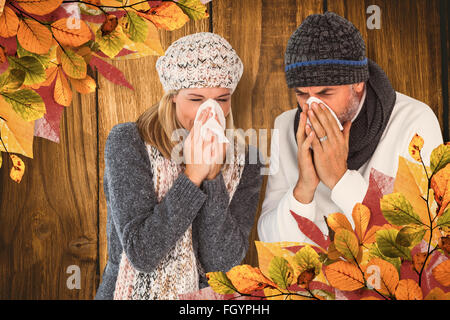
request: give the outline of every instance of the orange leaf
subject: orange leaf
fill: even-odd
[[[431,187],[434,191],[436,203],[439,205],[439,209],[438,216],[442,215],[450,201],[450,163],[440,170],[435,174],[433,176],[431,180]]]
[[[409,145],[408,149],[409,153],[413,159],[419,162],[421,162],[421,157],[420,152],[423,147],[424,143],[424,141],[422,137],[421,137],[416,133],[414,137],[412,139]]]
[[[450,260],[446,260],[440,264],[432,270],[432,273],[436,280],[441,284],[446,287],[450,286]]]
[[[5,63],[7,59],[5,53],[4,48],[0,47],[0,64],[4,63],[4,61]]]
[[[333,260],[337,260],[341,255],[341,253],[337,250],[335,245],[333,241],[330,245],[329,245],[327,254],[329,259]]]
[[[239,265],[234,267],[226,273],[227,276],[235,287],[240,293],[248,294],[256,290],[261,290],[268,286],[277,287],[276,284],[264,276],[260,270],[249,265],[243,264],[245,265]]]
[[[139,14],[149,20],[153,22],[157,28],[165,29],[171,31],[182,27],[190,19],[175,3],[171,2],[164,2],[159,6],[151,9],[145,14]]]
[[[378,258],[373,258],[366,267],[366,279],[370,285],[382,293],[388,295],[393,296],[399,282],[399,275],[397,269],[390,263],[382,259]],[[370,267],[372,266],[376,266],[376,269]],[[369,283],[369,279],[373,281],[372,283]]]
[[[54,66],[55,67],[49,67],[49,68],[45,70],[46,76],[46,80],[38,85],[43,86],[48,86],[52,83],[56,76],[58,71],[58,67]]]
[[[54,98],[56,102],[64,106],[68,106],[71,104],[72,98],[72,92],[66,77],[62,71],[61,69],[58,69],[55,86],[54,93]]]
[[[450,292],[446,293],[440,288],[439,287],[435,287],[435,288],[431,290],[425,298],[424,300],[450,300]]]
[[[364,236],[363,241],[362,239],[362,244],[367,245],[365,244],[370,244],[376,241],[376,232],[382,229],[386,229],[386,227],[378,226],[372,226],[367,232]]]
[[[426,252],[419,252],[415,254],[414,254],[412,258],[412,262],[413,266],[416,271],[416,272],[420,273],[421,270],[424,264],[427,254]],[[429,261],[428,259],[427,263],[427,265]]]
[[[25,49],[31,52],[39,54],[45,54],[49,51],[52,44],[52,35],[49,29],[45,26],[41,24],[36,21],[28,19],[25,19],[20,21],[18,30],[17,35],[17,39],[21,46]]]
[[[353,231],[353,229],[350,223],[344,214],[340,213],[332,213],[334,214],[330,214],[327,218],[327,222],[328,226],[336,232],[339,228],[343,228],[349,230],[349,231]]]
[[[44,15],[50,13],[55,10],[62,4],[63,0],[15,0],[15,2],[19,4],[23,9],[29,13],[39,15]]]
[[[87,94],[95,91],[96,85],[96,83],[94,79],[87,75],[85,79],[77,79],[69,78],[70,82],[75,90],[82,94]]]
[[[423,298],[423,294],[421,289],[417,283],[417,282],[411,279],[404,279],[399,281],[397,288],[395,292],[395,297],[399,300],[422,300]]]
[[[325,268],[325,273],[326,277],[330,284],[332,286],[340,290],[347,291],[351,291],[359,289],[364,286],[364,281],[363,276],[361,272],[355,265],[348,262],[343,261],[339,261],[330,265]]]
[[[13,10],[9,7],[7,5],[4,9],[4,13],[0,16],[0,36],[6,38],[11,37],[16,35],[19,25],[19,20],[17,16]]]
[[[92,36],[91,31],[88,26],[84,21],[77,19],[64,18],[54,22],[51,26],[53,34],[58,41],[63,45],[74,47],[80,46],[90,40]]]
[[[352,213],[352,217],[355,224],[355,231],[360,241],[362,241],[367,229],[370,219],[370,211],[368,207],[360,203],[357,203],[354,207]]]
[[[15,181],[15,182],[20,183],[24,173],[25,169],[25,165],[21,158],[13,154],[10,154],[13,163],[13,167],[11,169],[10,174],[10,178]]]

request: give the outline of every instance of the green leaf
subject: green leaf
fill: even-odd
[[[104,36],[102,34],[101,28],[98,29],[96,33],[96,40],[95,40],[98,45],[100,50],[106,55],[111,58],[113,58],[121,51],[125,44],[124,35],[122,31],[118,30],[120,26],[118,25],[115,30],[108,34]]]
[[[400,226],[410,224],[424,225],[421,221],[419,216],[415,213],[413,207],[403,194],[399,193],[394,193],[383,196],[383,197],[380,201],[380,205],[383,215],[389,223]]]
[[[179,1],[175,3],[180,7],[185,14],[191,19],[196,20],[202,19],[208,17],[207,11],[207,7],[199,0],[179,0]]]
[[[437,226],[439,227],[446,226],[450,226],[450,209],[446,209],[442,215],[438,218],[437,222]]]
[[[419,227],[409,226],[405,226],[399,231],[397,236],[396,239],[396,243],[402,246],[407,247],[417,244],[422,240],[426,232],[425,228]]]
[[[233,285],[230,280],[224,272],[218,271],[220,272],[210,272],[206,274],[207,280],[208,278],[208,283],[215,292],[221,294],[231,294],[237,292],[237,290]]]
[[[143,42],[146,40],[148,32],[148,26],[144,19],[138,15],[134,12],[127,12],[127,14],[124,18],[123,29],[124,33],[133,41],[138,42]]]
[[[18,90],[22,85],[24,81],[25,77],[25,73],[23,70],[17,69],[11,69],[7,72],[5,72],[0,75],[0,91],[3,92],[10,92]]]
[[[283,289],[287,289],[291,284],[293,280],[293,269],[289,264],[287,260],[281,257],[275,256],[270,262],[268,271],[270,277],[277,285]]]
[[[430,168],[432,172],[432,174],[434,174],[444,167],[449,163],[450,163],[450,145],[445,144],[441,144],[436,148],[432,151],[430,158]]]
[[[347,260],[351,262],[355,261],[358,255],[359,251],[359,243],[356,235],[352,232],[343,228],[337,229],[334,239],[334,243],[336,248]]]
[[[399,257],[395,258],[391,258],[386,256],[381,252],[376,243],[373,243],[370,248],[369,250],[369,254],[371,258],[377,257],[382,259],[390,263],[395,266],[398,272],[400,272],[401,264],[401,260]]]
[[[395,258],[399,257],[404,259],[411,260],[411,250],[407,247],[397,244],[396,239],[399,231],[394,229],[387,230],[380,230],[376,232],[376,242],[378,247],[382,254],[386,256],[391,258]]]
[[[30,56],[26,56],[19,58],[9,56],[7,57],[11,69],[19,69],[25,72],[25,78],[23,84],[28,85],[37,84],[45,81],[46,77],[45,71],[43,65],[34,57]]]
[[[316,276],[320,273],[322,265],[319,259],[319,256],[317,252],[308,245],[307,245],[302,248],[295,254],[294,258],[296,262],[299,267],[300,273],[306,270],[308,270],[314,268]]]
[[[46,112],[46,108],[44,103],[40,95],[34,91],[29,89],[25,89],[7,93],[0,93],[8,103],[12,105],[14,111],[26,121],[31,121],[39,119],[43,117]]]
[[[44,69],[48,68],[48,67],[50,63],[50,52],[46,54],[38,54],[30,52],[25,49],[17,42],[17,54],[19,58],[21,58],[25,56],[31,56],[37,59],[42,65]]]

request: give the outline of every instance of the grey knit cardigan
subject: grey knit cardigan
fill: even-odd
[[[113,299],[121,254],[124,251],[133,267],[138,271],[150,273],[175,244],[192,223],[194,252],[205,272],[216,271],[227,271],[234,266],[240,264],[245,255],[249,245],[248,239],[255,219],[262,182],[261,167],[261,155],[255,147],[249,145],[249,149],[258,154],[257,164],[249,164],[249,153],[246,154],[246,161],[241,178],[231,201],[222,174],[211,180],[205,180],[198,188],[182,171],[179,175],[163,199],[158,203],[153,184],[150,161],[146,146],[139,133],[135,121],[115,125],[108,135],[105,146],[104,191],[107,203],[107,237],[108,259],[95,299]],[[199,288],[207,286],[206,278],[200,275]]]

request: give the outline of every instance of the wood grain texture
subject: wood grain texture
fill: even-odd
[[[33,147],[34,159],[22,158],[26,165],[25,174],[20,184],[13,182],[9,177],[11,162],[5,160],[0,171],[2,190],[0,194],[0,299],[92,299],[95,292],[97,261],[97,187],[97,127],[95,94],[81,96],[75,93],[72,105],[64,110],[61,122],[61,139],[59,144],[35,137]],[[66,282],[69,275],[65,272],[70,265],[80,266],[81,276],[81,289],[67,289]]]
[[[421,101],[430,106],[438,118],[442,129],[444,124],[443,113],[443,100],[441,78],[442,67],[441,65],[439,0],[393,0],[389,1],[377,0],[328,0],[328,10],[333,11],[351,21],[360,31],[366,43],[368,57],[373,60],[383,68],[392,83],[395,90]],[[381,29],[369,30],[366,25],[366,20],[370,15],[366,13],[366,9],[371,5],[378,5],[381,9]]]
[[[116,85],[101,76],[98,81],[99,86],[98,91],[99,147],[100,171],[99,169],[100,192],[99,215],[99,263],[100,279],[103,273],[107,260],[106,224],[107,214],[106,201],[103,186],[104,164],[104,149],[107,136],[113,126],[119,123],[128,122],[137,120],[138,116],[155,103],[159,101],[163,94],[163,90],[155,66],[156,61],[158,57],[152,56],[138,59],[119,61],[112,61],[112,64],[123,72],[126,78],[134,88],[134,90]],[[198,21],[190,21],[182,28],[171,32],[160,30],[161,43],[164,50],[174,41],[186,35],[203,31],[209,31],[209,19],[205,19]]]
[[[232,98],[232,109],[236,127],[241,128],[245,131],[252,128],[259,132],[260,129],[269,129],[267,142],[260,140],[258,146],[267,160],[270,155],[270,128],[273,128],[274,119],[283,112],[295,107],[295,95],[288,88],[285,80],[284,67],[284,56],[287,43],[289,38],[306,16],[315,13],[323,13],[322,1],[310,0],[306,1],[294,0],[266,1],[251,0],[245,1],[235,0],[231,1],[213,1],[213,31],[227,39],[242,59],[244,66],[244,72],[240,82]],[[268,176],[264,176],[258,208],[249,241],[250,246],[244,262],[257,267],[257,254],[254,241],[258,239],[257,232],[257,222],[260,214]]]

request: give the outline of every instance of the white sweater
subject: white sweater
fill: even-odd
[[[368,184],[371,167],[391,177],[395,177],[397,171],[399,156],[404,156],[407,160],[414,161],[409,155],[408,148],[410,142],[415,133],[419,134],[425,141],[421,154],[426,165],[429,165],[429,158],[432,150],[443,142],[439,123],[433,111],[426,104],[398,92],[397,99],[387,126],[372,157],[358,170],[348,170],[332,190],[320,182],[316,190],[313,201],[308,204],[302,204],[293,197],[293,190],[298,178],[297,147],[294,135],[294,119],[297,108],[284,112],[275,119],[274,128],[279,130],[279,140],[272,136],[271,144],[270,171],[261,213],[258,223],[258,235],[260,240],[264,242],[271,242],[288,241],[314,243],[299,230],[297,224],[290,211],[314,221],[324,234],[328,236],[328,229],[324,218],[332,213],[339,212],[344,213],[353,225],[352,210],[355,204],[363,201],[368,188]]]

